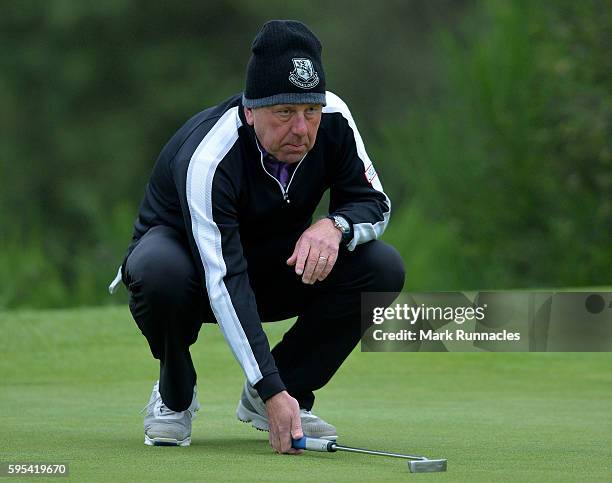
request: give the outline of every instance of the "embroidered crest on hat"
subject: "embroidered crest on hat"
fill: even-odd
[[[319,78],[318,74],[315,70],[312,61],[306,58],[293,58],[292,61],[294,65],[294,70],[290,72],[289,79],[293,84],[303,89],[310,89],[316,86],[319,82]]]

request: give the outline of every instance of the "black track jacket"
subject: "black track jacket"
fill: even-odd
[[[347,246],[350,251],[357,245],[380,237],[389,221],[391,203],[383,190],[353,119],[345,103],[333,93],[326,92],[327,104],[324,108],[315,144],[296,168],[286,190],[265,170],[253,128],[246,123],[239,94],[194,116],[181,127],[165,146],[156,162],[139,210],[128,255],[146,231],[155,225],[167,225],[185,234],[201,274],[211,307],[226,340],[248,379],[264,400],[285,389],[278,372],[256,308],[255,298],[248,279],[247,261],[276,248],[279,239],[290,240],[293,245],[311,223],[313,214],[324,192],[330,188],[330,214],[343,215],[353,227],[353,236]]]

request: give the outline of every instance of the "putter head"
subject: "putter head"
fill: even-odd
[[[447,459],[426,459],[422,460],[408,461],[408,466],[411,473],[439,472],[443,472],[447,470]]]

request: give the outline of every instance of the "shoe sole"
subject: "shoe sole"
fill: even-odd
[[[257,413],[246,408],[242,403],[240,400],[236,412],[237,419],[245,423],[251,423],[252,427],[260,431],[269,432],[269,425],[266,419]],[[327,435],[323,436],[315,436],[320,439],[325,439],[333,441],[337,440],[337,435]],[[306,437],[310,435],[305,434]]]
[[[269,432],[269,425],[266,419],[257,413],[246,408],[242,403],[240,400],[236,412],[237,419],[245,423],[251,423],[254,428],[262,431]]]
[[[190,446],[191,442],[191,437],[188,437],[183,440],[179,441],[177,439],[169,438],[151,438],[145,434],[144,444],[148,446],[176,446],[185,447]]]

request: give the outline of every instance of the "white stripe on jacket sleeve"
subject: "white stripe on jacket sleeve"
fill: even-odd
[[[390,218],[391,204],[390,200],[384,191],[381,183],[377,175],[371,182],[372,187],[383,194],[385,197],[388,209],[383,215],[383,220],[375,223],[357,223],[353,225],[354,236],[347,247],[350,251],[354,250],[356,246],[371,240],[379,238],[385,230]],[[347,121],[353,132],[358,156],[364,164],[364,172],[373,165],[366,151],[363,141],[352,116],[347,106],[341,98],[327,90],[326,95],[327,104],[323,109],[323,113],[340,113]]]
[[[209,301],[223,334],[233,353],[243,369],[249,382],[253,385],[263,378],[246,335],[239,320],[224,282],[224,277],[228,271],[223,257],[220,231],[213,219],[212,208],[212,183],[218,165],[238,139],[238,128],[242,125],[238,113],[238,106],[225,112],[200,143],[191,157],[187,174],[186,193],[190,214],[193,234],[204,268]]]

